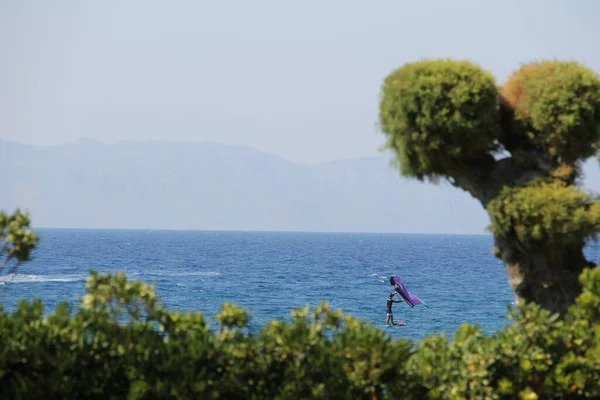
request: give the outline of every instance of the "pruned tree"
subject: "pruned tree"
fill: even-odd
[[[600,229],[600,201],[580,189],[581,162],[597,153],[600,136],[600,80],[594,72],[579,63],[549,60],[525,64],[516,70],[502,86],[498,87],[492,75],[472,62],[447,59],[434,59],[406,64],[389,74],[382,84],[379,114],[381,128],[387,139],[384,148],[393,150],[401,174],[422,181],[438,182],[441,178],[471,194],[488,212],[495,244],[492,254],[503,260],[516,303],[534,302],[546,309],[563,314],[581,290],[578,277],[584,268],[595,266],[584,257],[583,250],[588,239],[595,238]]]
[[[28,214],[18,209],[10,215],[0,209],[0,274],[5,273],[14,273],[22,262],[28,261],[32,252],[39,240],[38,235],[29,229],[30,221]]]

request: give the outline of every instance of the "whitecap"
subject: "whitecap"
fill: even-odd
[[[220,276],[222,273],[215,271],[173,271],[167,270],[155,271],[144,273],[144,275],[159,276],[179,277],[196,276]]]

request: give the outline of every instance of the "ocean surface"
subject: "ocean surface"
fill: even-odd
[[[294,308],[327,300],[330,305],[374,324],[394,337],[418,340],[427,334],[444,332],[451,336],[459,325],[465,322],[477,324],[487,333],[492,333],[507,323],[507,307],[514,301],[502,263],[491,255],[492,237],[487,235],[442,235],[236,232],[113,230],[38,229],[41,240],[31,262],[22,265],[17,274],[0,277],[5,283],[0,286],[0,302],[6,310],[13,310],[19,299],[43,299],[49,313],[58,302],[65,300],[77,305],[78,297],[85,293],[85,281],[90,270],[104,272],[120,270],[133,279],[156,283],[156,290],[163,303],[172,310],[204,312],[206,317],[211,318],[226,300],[244,306],[251,314],[250,331],[255,332],[272,319],[287,319]],[[407,323],[401,327],[386,327],[386,296],[392,290],[387,279],[378,280],[373,274],[388,277],[393,274],[401,277],[408,289],[423,300],[429,308],[420,305],[412,308],[402,303],[394,303],[394,319]],[[586,250],[588,258],[600,263],[598,245],[591,245]]]

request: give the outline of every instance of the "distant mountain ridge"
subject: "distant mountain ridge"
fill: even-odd
[[[84,138],[73,142],[49,146],[28,145],[0,140],[0,159],[3,171],[1,175],[0,208],[10,210],[19,207],[30,210],[34,225],[40,227],[174,229],[358,232],[455,233],[483,233],[489,219],[481,206],[466,193],[446,184],[434,185],[403,178],[390,164],[390,156],[386,155],[313,164],[296,163],[247,146],[227,145],[210,142],[193,143],[164,141],[140,142],[125,141],[108,144]]]

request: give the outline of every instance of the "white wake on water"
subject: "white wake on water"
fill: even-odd
[[[372,273],[371,276],[375,276],[378,281],[384,283],[387,278],[388,277],[382,276],[376,273]]]
[[[85,281],[87,277],[86,275],[57,275],[49,276],[45,275],[23,274],[8,274],[0,279],[1,282],[10,283],[33,283],[56,282],[68,282]]]
[[[0,278],[0,285],[7,283],[34,283],[57,282],[71,282],[86,281],[90,275],[82,274],[50,275],[22,274],[9,274]],[[209,277],[220,276],[221,272],[211,271],[193,271],[185,272],[163,271],[154,271],[150,273],[145,273],[129,272],[125,271],[125,275],[132,276],[140,275],[153,276],[180,277],[193,276],[204,276]]]

